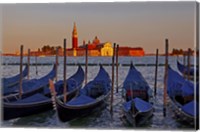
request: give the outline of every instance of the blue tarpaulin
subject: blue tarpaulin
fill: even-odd
[[[80,91],[79,95],[75,98],[68,102],[67,101],[67,105],[83,105],[97,101],[94,99],[96,98],[103,95],[108,93],[110,89],[110,85],[111,79],[110,81],[109,75],[102,66],[101,64],[100,69],[97,75],[94,79],[95,80],[93,80],[86,84],[84,88],[80,90]]]
[[[180,75],[170,67],[168,67],[168,77],[167,88],[168,94],[172,97],[176,96],[177,95],[187,96],[195,94],[194,93],[194,84],[186,80]]]
[[[109,91],[111,86],[110,85],[111,81],[109,76],[108,74],[102,66],[101,64],[100,69],[97,75],[94,79],[95,80],[93,80],[86,84],[84,88],[82,89],[81,89],[80,93],[88,96],[94,95],[100,93],[105,94]]]
[[[194,69],[194,67],[190,67],[190,69],[188,69],[188,67],[183,65],[179,62],[177,60],[177,66],[179,71],[184,74],[184,73],[187,74],[188,74],[188,70],[190,75],[194,75],[195,71],[197,72],[197,75],[199,75],[199,71],[198,68]]]
[[[94,79],[94,81],[102,81],[111,82],[110,77],[109,79],[109,75],[105,70],[102,65],[100,65],[100,69],[97,75]]]
[[[126,77],[125,81],[123,83],[123,88],[127,90],[129,89],[133,89],[137,90],[135,89],[142,90],[148,90],[150,88],[148,84],[142,75],[133,65],[132,63],[131,66],[129,70],[128,75]]]
[[[71,77],[67,79],[67,84],[66,82],[67,86],[67,92],[69,92],[73,90],[79,86],[80,85],[81,85],[84,79],[84,72],[81,66],[79,65],[77,72],[71,76]],[[56,82],[55,85],[55,89],[58,95],[62,94],[63,93],[64,81],[62,80],[60,80]],[[44,94],[48,94],[50,93],[50,89],[48,88],[44,88]]]
[[[33,89],[33,85],[34,87],[37,82],[37,79],[33,79],[31,80],[27,80],[23,81],[22,85],[23,91],[24,92],[28,91],[32,89]],[[13,93],[18,93],[19,91],[19,83],[18,85],[8,88],[4,88],[3,90],[5,91],[3,91],[4,95],[10,94]]]
[[[152,110],[152,105],[150,103],[143,100],[139,98],[135,98],[123,104],[124,110],[127,112],[131,110],[132,101],[134,101],[135,107],[138,111],[142,112],[146,112],[150,110],[151,108]]]
[[[68,105],[74,105],[72,106],[80,105],[84,105],[95,101],[96,100],[88,96],[84,95],[81,95],[77,97],[78,98],[73,99],[66,103]]]
[[[199,113],[198,109],[196,112],[195,109],[195,108],[199,107],[197,105],[199,104],[194,101],[192,101],[182,106],[182,110],[186,113],[192,116],[195,116],[199,114]]]
[[[2,78],[2,82],[3,86],[2,87],[6,89],[7,87],[8,89],[9,85],[15,84],[19,83],[20,79],[20,74],[18,74],[12,77],[6,78]],[[23,78],[28,75],[28,65],[26,65],[26,66],[22,72],[22,76]]]
[[[27,92],[32,91],[45,86],[48,85],[49,81],[49,79],[53,79],[54,78],[56,74],[55,69],[55,64],[53,68],[46,76],[44,76],[39,79],[37,79],[27,80],[22,83],[22,88],[24,93]],[[20,86],[19,85],[9,88],[5,88],[3,92],[6,96],[6,94],[17,93],[19,92],[19,88]]]
[[[42,101],[50,99],[42,94],[38,93],[36,94],[35,94],[26,98],[25,98],[21,100],[19,100],[13,103],[32,103]]]

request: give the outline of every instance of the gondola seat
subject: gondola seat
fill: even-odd
[[[103,85],[106,85],[102,83],[104,82],[96,82],[92,81],[91,83],[90,81],[84,89],[82,89],[81,93],[82,91],[82,94],[89,96],[93,98],[96,98],[102,95],[107,93],[107,92]]]
[[[150,110],[151,108],[152,110],[152,105],[145,101],[139,98],[135,98],[129,101],[124,103],[123,106],[125,107],[123,107],[126,112],[130,111],[132,106],[132,102],[133,100],[135,104],[135,108],[140,112],[146,112]]]
[[[65,104],[74,106],[78,105],[84,105],[89,103],[94,102],[95,99],[92,98],[88,96],[84,95],[80,95],[79,97],[75,98]]]
[[[41,101],[47,100],[50,98],[43,96],[45,95],[43,95],[39,93],[35,94],[22,100],[19,100],[14,103],[31,103]]]

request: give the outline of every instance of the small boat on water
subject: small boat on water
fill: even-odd
[[[187,66],[185,66],[178,61],[177,62],[177,67],[180,72],[184,75],[188,75],[188,72],[191,79],[194,79],[195,72],[196,72],[197,80],[198,82],[199,74],[198,66],[195,70],[194,67],[191,67],[189,70]]]
[[[64,104],[63,98],[59,98],[54,96],[55,100],[56,108],[58,115],[59,119],[63,122],[64,122],[90,114],[94,112],[96,112],[106,107],[107,105],[106,101],[109,98],[111,86],[111,81],[109,75],[105,70],[101,64],[100,69],[96,77],[91,81],[85,85],[83,89],[80,90],[79,94],[70,100],[69,100],[65,103]],[[54,87],[53,86],[53,85],[50,85],[53,92]]]
[[[54,79],[56,75],[56,65],[54,65],[51,71],[46,75],[38,79],[24,80],[22,84],[23,97],[30,96],[32,94],[37,93],[37,92],[42,90],[44,87],[48,87],[49,83],[48,82],[49,79]],[[11,97],[12,99],[14,95],[16,98],[19,94],[19,86],[20,88],[19,83],[18,85],[8,88],[3,88],[3,95],[5,99],[6,97],[9,101]]]
[[[199,116],[199,101],[198,103],[199,92],[198,85],[196,88],[196,100],[195,97],[195,88],[193,83],[187,80],[186,80],[169,66],[168,68],[167,87],[167,93],[170,99],[171,104],[173,109],[174,110],[178,120],[185,122],[188,124],[194,125],[197,120],[198,120]]]
[[[17,75],[10,77],[6,78],[2,78],[2,87],[5,89],[12,87],[18,84],[19,84],[20,78],[20,74],[17,74]],[[25,78],[28,74],[28,65],[26,65],[26,66],[22,72],[22,77]]]
[[[149,86],[145,79],[143,77],[141,73],[134,67],[132,63],[131,63],[129,71],[127,76],[123,83],[123,93],[125,98],[125,102],[123,104],[123,109],[124,117],[128,122],[130,124],[133,126],[137,126],[141,125],[146,122],[146,120],[150,118],[153,114],[153,107],[151,103],[150,104],[150,99],[152,96],[152,91]]]
[[[12,118],[22,117],[34,114],[36,114],[49,110],[53,108],[53,106],[51,98],[51,93],[49,87],[45,87],[38,92],[30,96],[22,97],[21,99],[19,98],[4,98],[3,105],[3,119],[5,120],[14,119]],[[77,92],[81,87],[84,80],[84,73],[83,69],[79,65],[77,72],[68,79],[66,80],[67,82],[67,89],[68,91],[67,95],[68,99],[70,99],[75,96]],[[60,96],[58,97],[61,98],[63,94],[63,87],[64,81],[62,80],[59,81],[55,83],[56,96]],[[48,82],[49,81],[45,80],[46,81]]]

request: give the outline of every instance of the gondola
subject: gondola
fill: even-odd
[[[40,92],[36,93],[31,96],[22,98],[23,99],[4,99],[3,106],[4,107],[3,112],[3,119],[5,120],[14,119],[12,118],[22,117],[26,116],[43,112],[49,110],[53,108],[53,106],[51,98],[51,93],[49,88],[45,87]],[[67,80],[67,84],[68,94],[67,92],[68,99],[69,99],[75,96],[77,92],[81,87],[84,79],[84,73],[83,69],[79,65],[77,72],[68,79]],[[63,93],[63,80],[61,80],[55,83],[55,84],[57,96],[59,96],[59,98],[61,98]]]
[[[51,71],[46,75],[38,79],[24,80],[22,84],[22,88],[23,94],[24,97],[29,96],[32,94],[36,93],[42,89],[44,87],[48,87],[48,80],[51,79],[55,78],[56,74],[56,66],[55,63]],[[13,98],[13,96],[17,97],[19,94],[19,86],[20,88],[19,83],[18,85],[8,88],[3,88],[3,96],[6,98]]]
[[[185,66],[178,61],[177,62],[177,67],[180,72],[184,75],[188,75],[188,72],[191,79],[195,78],[194,77],[195,72],[196,72],[197,80],[198,80],[199,73],[198,66],[195,70],[194,67],[191,67],[189,70],[188,67]]]
[[[111,82],[110,78],[108,74],[103,67],[104,66],[100,66],[100,69],[96,77],[91,81],[85,85],[83,89],[80,90],[78,96],[75,97],[65,103],[64,104],[63,98],[55,98],[56,109],[58,114],[59,119],[63,122],[69,121],[73,119],[75,119],[79,117],[85,116],[94,112],[96,112],[106,107],[107,105],[106,101],[109,98],[111,86]]]
[[[152,91],[140,72],[134,67],[132,63],[131,62],[130,68],[128,74],[125,79],[123,83],[123,96],[125,100],[122,107],[123,107],[124,119],[126,119],[129,124],[133,126],[138,126],[144,124],[146,120],[150,118],[153,114],[153,107],[151,103],[150,104],[150,100],[152,97]]]
[[[168,68],[167,87],[167,93],[170,99],[170,101],[172,105],[172,107],[176,114],[178,120],[185,122],[189,124],[194,125],[196,120],[198,120],[199,114],[199,105],[198,98],[195,99],[195,95],[194,84],[191,82],[186,80],[169,66]],[[196,94],[197,98],[199,96],[198,92]],[[197,87],[196,91],[198,91],[199,91],[197,86],[196,89]]]
[[[17,75],[10,77],[6,78],[2,78],[2,87],[6,89],[16,85],[19,84],[20,78],[20,74],[17,74]],[[28,74],[28,65],[26,65],[26,66],[22,72],[22,77],[25,78]]]

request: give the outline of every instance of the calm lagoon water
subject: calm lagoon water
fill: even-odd
[[[7,121],[2,121],[1,125],[5,127],[39,127],[48,128],[52,127],[57,128],[87,128],[122,129],[153,129],[159,130],[191,129],[194,127],[187,124],[183,124],[177,121],[173,112],[170,107],[170,103],[168,103],[167,112],[167,116],[163,118],[163,89],[164,67],[162,66],[158,67],[157,91],[157,95],[154,99],[154,115],[142,126],[136,128],[131,126],[126,122],[125,122],[120,118],[123,116],[122,111],[122,106],[123,100],[121,96],[121,89],[119,89],[119,93],[114,92],[114,100],[113,115],[112,117],[109,111],[109,107],[98,113],[91,113],[90,116],[85,117],[76,119],[65,123],[59,121],[57,114],[54,110],[51,110],[40,114],[28,116],[28,117],[19,118]],[[135,64],[155,64],[155,56],[147,56],[143,57],[119,57],[119,64],[130,64],[131,60]],[[152,89],[154,87],[155,67],[153,66],[137,66],[136,68],[140,71]],[[42,65],[38,66],[37,65],[38,75],[36,75],[36,66],[30,66],[30,78],[39,78],[43,76],[48,73],[51,69],[53,65]],[[3,77],[7,77],[12,76],[19,73],[19,65],[12,66],[10,65],[3,65],[1,68]],[[111,57],[89,57],[89,63],[93,63],[97,64],[102,63],[111,63],[112,59]],[[122,84],[128,72],[129,67],[120,65],[119,68],[119,85]],[[96,75],[99,69],[99,66],[88,66],[88,81],[93,79]],[[37,60],[39,64],[48,63],[55,64],[55,57],[38,57]],[[67,57],[67,63],[85,63],[85,58],[83,57]],[[6,64],[9,63],[19,63],[19,57],[2,57],[2,62]],[[59,57],[58,81],[63,79],[63,57]],[[67,66],[67,77],[71,76],[77,70],[77,66]],[[177,71],[176,63],[177,57],[169,57],[169,64]],[[111,77],[111,66],[104,66],[106,70]],[[159,64],[164,64],[165,58],[161,56],[159,58]],[[31,63],[35,63],[35,57],[31,57]],[[25,64],[27,62],[27,58],[25,56],[23,60]],[[180,56],[178,60],[182,62],[183,58]],[[85,68],[83,65],[83,69]]]

